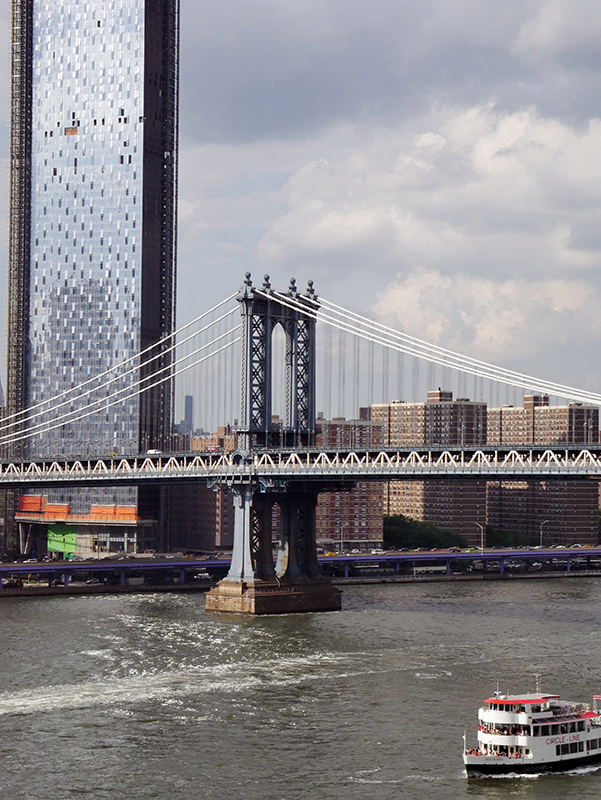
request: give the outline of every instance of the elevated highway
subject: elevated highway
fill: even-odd
[[[454,552],[448,550],[399,552],[389,551],[381,554],[361,553],[319,556],[319,563],[324,573],[345,578],[362,573],[365,568],[403,575],[411,574],[413,566],[443,568],[446,575],[476,564],[485,571],[509,574],[521,565],[528,570],[533,564],[549,562],[554,572],[570,573],[575,567],[587,571],[601,571],[601,546],[595,547],[571,547],[564,549],[547,548],[537,549],[491,549]],[[98,579],[125,587],[133,577],[146,578],[156,576],[163,581],[171,581],[175,587],[190,581],[195,576],[209,575],[212,580],[218,580],[226,574],[230,566],[230,558],[226,556],[214,557],[185,557],[176,555],[161,557],[111,557],[82,561],[35,561],[0,563],[0,590],[10,594],[10,587],[5,584],[9,581],[25,580],[30,576],[36,576],[49,583],[59,580],[67,586],[72,582]]]

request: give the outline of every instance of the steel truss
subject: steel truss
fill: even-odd
[[[223,484],[232,489],[252,485],[253,491],[278,497],[292,488],[290,482],[301,482],[305,487],[314,482],[320,485],[345,481],[463,478],[506,479],[576,479],[601,477],[601,448],[529,448],[453,449],[437,450],[424,448],[411,450],[323,450],[313,449],[302,451],[258,450],[245,456],[238,453],[197,453],[51,461],[12,461],[0,463],[0,487],[42,487],[52,485],[71,485],[163,482],[193,480],[207,481],[211,485]]]

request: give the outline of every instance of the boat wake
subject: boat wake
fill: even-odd
[[[359,663],[349,665],[348,655],[340,656],[318,654],[313,656],[244,663],[228,663],[212,666],[190,666],[157,672],[144,672],[127,676],[109,676],[102,679],[70,684],[58,684],[43,686],[17,692],[0,693],[0,716],[25,714],[101,706],[115,707],[147,701],[158,701],[164,706],[172,705],[180,698],[220,692],[228,694],[300,684],[331,677],[371,674],[372,670]]]
[[[543,771],[531,773],[519,773],[515,772],[496,775],[484,774],[472,774],[469,779],[484,780],[518,780],[537,779],[543,777],[550,777],[570,775],[582,775],[593,774],[601,769],[601,764],[596,764],[551,772],[547,771]],[[463,774],[467,777],[467,771]]]

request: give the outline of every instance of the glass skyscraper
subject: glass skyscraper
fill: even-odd
[[[178,63],[178,0],[62,0],[58,3],[41,0],[13,0],[11,175],[9,294],[8,413],[30,407],[80,384],[152,346],[150,356],[161,354],[161,340],[174,329]],[[172,387],[169,381],[117,405],[32,438],[22,451],[33,456],[127,453],[166,448],[172,425]],[[156,504],[145,502],[135,489],[76,491],[50,497],[70,504],[70,514],[86,515],[95,504],[146,505],[145,516],[157,517]],[[127,380],[157,382],[156,372],[170,365],[166,354],[135,371]],[[122,382],[94,390],[90,404],[126,385]],[[76,403],[61,409],[57,415],[79,407]]]

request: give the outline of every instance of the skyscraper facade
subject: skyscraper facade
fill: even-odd
[[[178,0],[64,0],[59,4],[36,0],[13,0],[13,27],[8,392],[9,413],[30,407],[61,394],[147,349],[148,354],[127,379],[134,391],[128,402],[103,406],[101,411],[29,439],[28,452],[36,456],[141,452],[165,447],[172,428],[172,382],[154,385],[169,372],[169,355],[161,355],[161,340],[174,329],[178,64]],[[95,503],[145,504],[135,490],[69,492],[70,513],[84,516]],[[94,385],[90,403],[106,397],[125,383],[103,387],[101,381]],[[156,508],[143,512],[156,517]],[[61,409],[63,415],[77,404]]]

